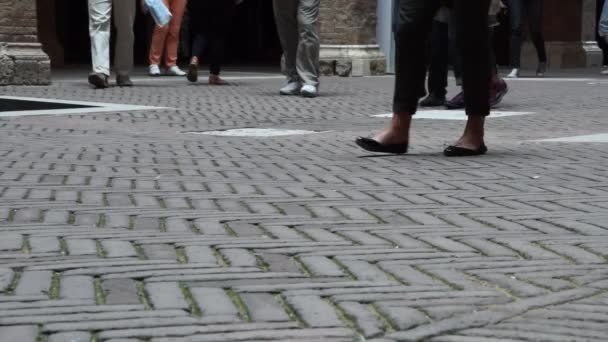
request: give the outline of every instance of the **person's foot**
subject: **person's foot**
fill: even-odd
[[[444,96],[440,96],[433,93],[430,93],[427,97],[420,102],[420,106],[423,107],[435,107],[444,106],[446,102],[446,97]]]
[[[221,86],[224,85],[228,85],[229,83],[222,79],[221,79],[219,75],[215,75],[211,74],[209,77],[209,84],[212,85],[217,85]]]
[[[607,76],[608,76],[608,65],[605,65],[600,73],[600,75]]]
[[[186,75],[186,73],[177,66],[176,65],[168,68],[167,69],[165,73],[166,75],[173,76],[178,76],[182,77]]]
[[[302,96],[308,98],[314,98],[318,96],[318,87],[313,85],[304,85],[301,89],[300,93],[301,95]]]
[[[484,131],[485,117],[481,116],[469,116],[466,125],[464,132],[460,139],[455,143],[447,147],[444,151],[444,155],[449,157],[468,156],[472,156],[485,154],[488,151],[484,141]]]
[[[149,67],[149,76],[151,76],[156,77],[161,75],[161,71],[160,70],[159,65],[155,64],[151,64]]]
[[[193,82],[193,83],[198,81],[198,65],[193,63],[191,63],[188,68],[187,77],[188,81]]]
[[[499,79],[492,83],[490,91],[490,97],[489,104],[491,108],[493,108],[500,104],[502,100],[509,90],[507,83],[503,79]]]
[[[505,77],[510,78],[519,78],[520,74],[520,69],[518,68],[513,68],[511,72]]]
[[[546,72],[547,65],[546,62],[540,62],[537,68],[537,69],[536,73],[537,77],[544,77]]]
[[[132,87],[133,85],[133,84],[129,76],[127,75],[117,75],[116,81],[118,86],[121,87]]]
[[[356,144],[367,151],[373,152],[390,153],[403,154],[407,152],[409,140],[409,130],[411,125],[412,115],[407,113],[397,113],[393,115],[390,125],[374,138],[368,138],[360,137],[356,139]]]
[[[302,85],[298,82],[294,82],[292,81],[287,83],[284,87],[280,89],[280,94],[283,95],[299,95],[302,88]]]
[[[97,89],[104,89],[109,87],[108,76],[104,74],[100,73],[91,73],[88,78],[88,82],[92,85]]]
[[[446,108],[452,110],[462,109],[465,108],[465,101],[464,92],[462,91],[445,103]]]

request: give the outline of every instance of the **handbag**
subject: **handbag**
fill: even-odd
[[[168,8],[165,5],[162,0],[145,0],[144,3],[145,7],[147,8],[157,25],[161,27],[165,26],[172,20],[172,15]]]

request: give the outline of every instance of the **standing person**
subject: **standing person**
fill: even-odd
[[[493,45],[493,36],[495,28],[499,23],[497,16],[504,7],[500,0],[491,0],[490,12],[488,17],[489,33],[489,51],[491,70],[490,97],[489,102],[490,108],[494,108],[502,102],[502,100],[509,90],[507,83],[502,78],[499,74]],[[462,90],[461,92],[445,103],[448,109],[460,109],[465,108],[465,100],[464,93]],[[460,75],[460,59],[456,57],[455,66],[455,73]],[[456,48],[458,44],[456,41],[454,45]],[[456,18],[452,18],[453,21],[458,19]]]
[[[397,37],[396,83],[393,104],[393,117],[390,125],[375,138],[357,138],[356,143],[366,151],[402,154],[408,152],[409,134],[412,118],[417,109],[420,89],[425,82],[425,44],[432,27],[433,18],[441,4],[441,0],[400,0],[400,16],[401,20]],[[484,140],[484,131],[485,117],[491,112],[488,103],[490,79],[489,37],[488,16],[490,0],[453,0],[453,7],[458,20],[456,27],[462,61],[464,92],[468,120],[463,134],[457,142],[444,150],[445,156],[469,156],[485,154],[487,150]]]
[[[521,60],[521,50],[523,42],[524,28],[524,22],[527,18],[532,41],[536,49],[539,63],[535,74],[539,77],[543,77],[546,71],[547,56],[542,26],[543,24],[544,0],[509,0],[509,4],[511,31],[510,51],[511,50],[510,62],[513,69],[507,77],[516,78],[520,76]]]
[[[187,0],[162,0],[172,14],[172,18],[168,25],[162,27],[156,26],[153,33],[149,55],[149,76],[161,76],[160,64],[164,54],[165,74],[172,76],[184,76],[187,74],[177,66],[178,55],[177,55],[181,25],[187,2]],[[143,8],[144,0],[141,0]]]
[[[603,67],[600,75],[608,75],[608,37],[601,35],[602,27],[602,18],[604,13],[604,20],[608,20],[608,1],[602,0],[598,0],[597,3],[597,21],[596,21],[598,28],[596,35],[596,39],[600,48],[601,48],[603,55]],[[604,25],[608,25],[608,21],[607,23]],[[608,31],[608,26],[606,28]]]
[[[429,41],[428,78],[427,82],[428,96],[420,102],[420,106],[425,107],[434,107],[443,106],[446,102],[447,88],[448,84],[449,52],[450,43],[449,38],[449,26],[450,12],[449,8],[442,6],[434,19]]]
[[[130,79],[129,75],[133,67],[134,41],[134,35],[133,28],[136,12],[136,0],[88,0],[89,30],[91,41],[92,67],[92,73],[89,75],[88,82],[96,88],[109,88],[109,83],[108,79],[110,75],[110,43],[111,21],[113,15],[117,35],[116,42],[114,66],[117,74],[116,81],[118,86],[125,87],[130,87],[134,85]]]
[[[192,55],[187,75],[189,82],[197,82],[198,78],[198,67],[201,59],[206,51],[209,59],[210,70],[209,81],[209,85],[224,85],[228,83],[220,78],[221,67],[224,54],[226,37],[230,29],[236,6],[241,1],[229,0],[190,0],[188,6],[188,12],[190,17],[191,31],[193,35]]]
[[[305,97],[317,97],[318,93],[320,69],[319,65],[320,41],[318,22],[319,16],[320,0],[273,0],[273,4],[276,23],[283,51],[283,61],[282,66],[287,78],[287,85],[280,89],[280,95],[301,95]]]

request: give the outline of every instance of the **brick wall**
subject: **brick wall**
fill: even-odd
[[[321,38],[323,44],[340,44],[344,45],[361,44],[376,44],[376,25],[377,19],[376,14],[377,4],[377,0],[321,0],[321,9],[320,20]]]
[[[37,25],[35,1],[15,0],[0,0],[0,41],[5,42],[37,42],[37,33],[36,29]]]

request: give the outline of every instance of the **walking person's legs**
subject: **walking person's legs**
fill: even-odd
[[[527,0],[509,0],[510,26],[510,62],[512,70],[508,77],[518,77],[521,66],[521,51],[523,40],[525,12],[524,2]]]
[[[119,86],[133,86],[129,76],[133,68],[134,60],[134,36],[133,25],[135,20],[136,10],[136,0],[113,0],[113,13],[117,36],[116,40],[115,59],[115,67],[117,74],[117,82]]]
[[[156,25],[152,36],[150,49],[149,54],[149,72],[150,76],[161,76],[160,66],[162,58],[165,48],[165,44],[169,30],[169,26],[160,26]],[[163,0],[163,2],[169,9],[171,0]]]
[[[448,24],[436,21],[435,19],[430,37],[430,50],[427,86],[429,94],[425,99],[420,102],[420,106],[427,107],[444,106],[446,99],[448,80],[449,54],[449,39]]]
[[[398,31],[396,35],[396,75],[393,105],[393,115],[390,125],[374,138],[358,138],[356,142],[363,149],[374,152],[397,153],[407,153],[409,139],[409,132],[412,116],[416,112],[420,95],[420,89],[424,87],[426,71],[425,64],[425,45],[432,26],[433,19],[440,5],[440,0],[402,0],[400,4],[400,22]]]
[[[301,87],[301,81],[296,68],[296,60],[298,52],[299,33],[298,28],[298,10],[299,0],[273,0],[273,7],[277,29],[283,52],[282,63],[282,67],[287,79],[287,85],[279,91],[283,95],[292,95],[299,94]]]
[[[299,0],[297,17],[299,37],[296,60],[296,67],[299,77],[303,84],[302,95],[308,97],[316,97],[318,92],[320,69],[319,65],[320,53],[320,38],[318,20],[319,20],[320,0]]]
[[[166,35],[165,48],[165,64],[168,74],[174,76],[183,76],[186,74],[177,66],[179,41],[182,22],[187,2],[187,0],[169,0],[169,8],[173,16],[168,26]]]
[[[112,0],[88,0],[89,30],[91,42],[92,72],[89,77],[89,83],[98,88],[107,88],[109,84],[107,80],[110,74],[110,36],[112,8]]]
[[[209,84],[214,85],[224,85],[228,83],[220,78],[221,68],[223,61],[225,51],[226,39],[229,33],[236,5],[234,1],[217,0],[217,6],[214,12],[215,18],[211,21],[212,27],[209,36],[210,51],[209,55],[210,69]]]
[[[543,77],[546,71],[547,55],[543,31],[544,0],[528,0],[527,5],[527,15],[531,39],[537,52],[538,61],[537,76]]]
[[[444,152],[446,156],[460,156],[484,154],[487,150],[484,141],[484,131],[485,117],[491,113],[488,101],[490,93],[491,66],[490,61],[490,45],[488,21],[488,13],[490,0],[454,0],[454,10],[458,19],[456,28],[460,44],[460,54],[462,58],[463,76],[463,83],[466,111],[468,118],[466,126],[462,136],[453,146],[449,146]]]

